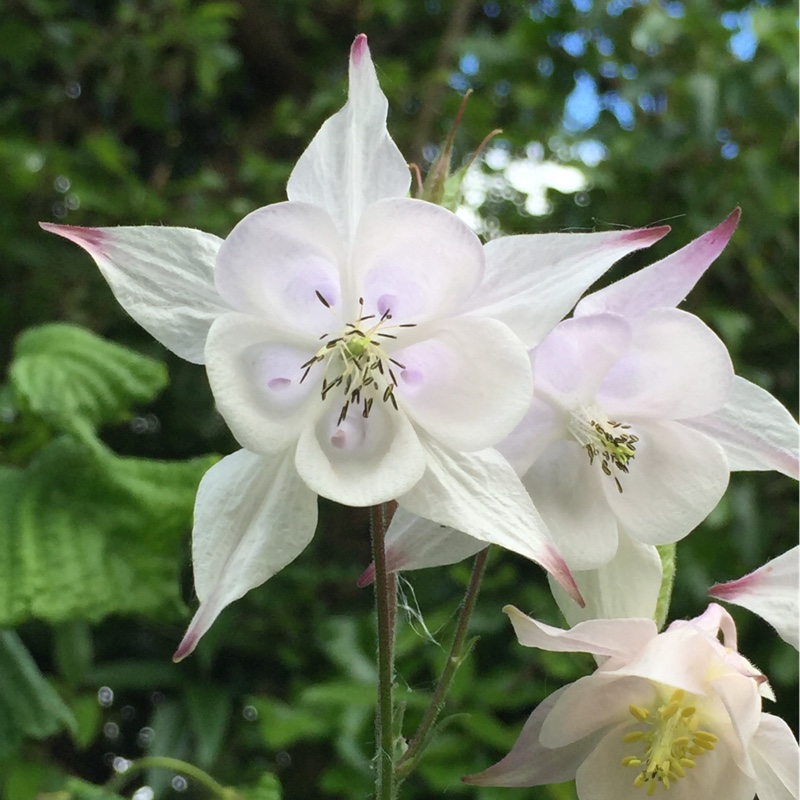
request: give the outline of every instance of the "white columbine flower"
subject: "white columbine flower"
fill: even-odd
[[[654,545],[675,542],[689,533],[713,510],[726,488],[731,470],[774,470],[798,478],[798,428],[788,411],[766,391],[735,375],[725,345],[699,318],[676,308],[729,241],[739,217],[738,209],[717,227],[666,258],[581,300],[572,318],[562,322],[530,353],[535,385],[526,417],[498,447],[521,477],[577,581],[587,605],[583,611],[555,587],[556,598],[570,623],[593,617],[653,616],[661,579],[661,563]],[[388,562],[397,570],[454,562],[483,548],[484,544],[454,531],[433,538],[431,524],[400,513],[387,536]]]
[[[205,364],[218,408],[243,448],[208,471],[198,490],[192,543],[195,586],[201,604],[175,657],[187,656],[224,607],[289,564],[311,540],[317,523],[316,494],[354,507],[397,500],[404,509],[513,550],[542,564],[576,597],[573,580],[525,490],[506,461],[491,447],[510,433],[525,413],[532,388],[527,352],[558,322],[585,288],[621,256],[659,240],[666,228],[595,234],[562,234],[508,237],[483,245],[463,222],[443,208],[407,197],[410,171],[386,129],[387,102],[379,86],[364,35],[360,35],[351,47],[348,101],[342,110],[325,122],[293,170],[287,187],[289,201],[261,208],[243,219],[225,240],[193,229],[161,227],[84,228],[47,224],[42,226],[77,243],[92,255],[123,307],[164,345],[191,362]]]
[[[521,644],[553,651],[593,653],[601,664],[597,671],[554,693],[533,712],[509,754],[495,765],[464,780],[470,784],[514,787],[558,783],[575,778],[579,800],[644,800],[652,795],[677,800],[752,800],[757,792],[760,800],[798,800],[799,750],[791,730],[782,719],[761,711],[762,698],[775,699],[765,677],[736,651],[736,632],[733,620],[722,607],[712,604],[703,615],[690,621],[675,622],[659,636],[651,619],[587,620],[566,631],[530,619],[511,605],[506,608]],[[722,630],[724,645],[717,637]]]
[[[713,597],[745,608],[759,615],[775,628],[779,635],[796,649],[800,649],[800,545],[795,547],[766,563],[758,569],[739,579],[713,586],[707,593]]]

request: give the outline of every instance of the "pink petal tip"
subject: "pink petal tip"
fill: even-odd
[[[375,569],[374,564],[370,564],[363,574],[357,579],[357,588],[364,588],[374,582],[375,576]]]
[[[564,589],[573,600],[583,609],[586,604],[576,582],[569,568],[563,558],[558,551],[553,548],[549,550],[547,560],[540,562],[555,579]]]
[[[104,237],[102,229],[89,227],[55,224],[57,223],[39,222],[39,226],[44,230],[55,234],[72,241],[88,251],[93,250],[99,250]]]
[[[362,33],[357,36],[354,41],[351,50],[351,61],[354,66],[359,66],[360,63],[364,54],[368,49],[367,40],[367,36]]]

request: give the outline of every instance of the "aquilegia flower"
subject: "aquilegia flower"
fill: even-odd
[[[484,246],[464,223],[444,208],[407,197],[410,171],[386,129],[387,102],[379,86],[364,35],[360,35],[351,47],[348,101],[342,110],[326,121],[292,171],[287,188],[289,201],[258,209],[241,221],[224,241],[196,230],[164,227],[81,228],[47,224],[42,226],[77,243],[92,255],[123,307],[174,353],[205,366],[219,411],[244,449],[224,459],[206,474],[198,491],[192,544],[195,586],[201,604],[175,657],[186,656],[224,607],[283,568],[303,550],[315,532],[317,494],[350,506],[367,506],[395,499],[407,510],[519,552],[543,565],[576,597],[573,580],[525,490],[508,463],[491,447],[510,433],[525,413],[532,388],[527,352],[560,320],[584,289],[622,255],[655,242],[666,228],[608,233],[507,237]]]
[[[745,608],[757,614],[773,626],[783,640],[800,650],[800,545],[795,547],[766,563],[756,570],[736,580],[713,586],[707,593],[713,597]]]
[[[765,677],[736,651],[736,629],[730,614],[714,603],[699,618],[674,623],[659,636],[651,619],[587,620],[566,631],[530,619],[511,605],[506,608],[521,644],[553,651],[593,653],[601,663],[597,671],[554,693],[534,711],[509,754],[497,764],[464,780],[470,784],[517,787],[563,782],[575,778],[579,800],[637,800],[656,795],[681,800],[701,799],[752,800],[757,791],[760,800],[797,800],[800,752],[791,730],[782,719],[761,711],[762,698],[775,699]],[[724,644],[716,638],[722,630]]]
[[[798,478],[798,427],[787,410],[767,392],[735,375],[725,345],[698,317],[675,308],[729,241],[740,215],[737,209],[720,225],[670,256],[580,301],[572,318],[561,322],[531,353],[534,390],[526,417],[497,449],[505,455],[520,476],[575,576],[587,604],[583,611],[556,590],[556,596],[569,621],[600,616],[652,616],[661,582],[661,564],[654,546],[677,541],[689,533],[713,510],[726,488],[730,471],[774,469]],[[430,524],[400,513],[387,536],[388,562],[396,570],[450,563],[477,552],[485,545],[456,532],[432,538]]]

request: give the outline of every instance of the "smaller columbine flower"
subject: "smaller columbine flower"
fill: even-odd
[[[765,677],[736,651],[736,631],[732,618],[718,605],[712,604],[703,615],[690,621],[675,622],[659,636],[651,619],[590,620],[567,630],[550,627],[529,618],[510,605],[506,608],[521,644],[553,651],[593,653],[601,664],[596,672],[554,693],[534,711],[510,753],[497,764],[464,780],[473,785],[520,787],[563,782],[575,778],[579,800],[640,800],[657,795],[676,800],[752,800],[757,791],[761,800],[797,800],[800,751],[789,726],[779,718],[761,711],[762,698],[775,699]],[[717,638],[721,630],[725,644]]]
[[[535,387],[526,417],[498,447],[520,476],[575,577],[587,605],[582,611],[554,586],[556,597],[569,622],[596,617],[653,616],[663,575],[656,545],[674,543],[688,534],[713,510],[727,487],[731,470],[774,470],[798,478],[798,428],[790,413],[769,393],[735,374],[727,350],[716,334],[697,317],[676,308],[730,240],[740,216],[737,209],[717,227],[666,258],[580,300],[571,319],[563,320],[530,354]],[[448,564],[479,551],[483,545],[456,531],[432,538],[429,524],[400,513],[387,534],[388,562],[396,570]]]
[[[800,545],[795,547],[766,563],[761,567],[739,579],[713,586],[707,593],[713,597],[745,608],[760,616],[776,629],[779,635],[796,649],[800,649],[800,609],[797,604],[800,593]]]

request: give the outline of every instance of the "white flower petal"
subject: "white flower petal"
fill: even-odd
[[[486,542],[472,537],[448,527],[418,516],[398,507],[387,530],[385,540],[386,563],[388,572],[397,572],[452,564],[474,555],[487,547]],[[368,585],[374,581],[374,565],[371,564],[358,580],[359,587]]]
[[[800,610],[798,606],[798,593],[800,593],[800,546],[796,546],[785,553],[768,562],[753,572],[739,579],[712,587],[707,593],[713,597],[746,608],[762,617],[774,627],[782,638],[796,649],[800,648]]]
[[[486,262],[485,276],[470,306],[473,314],[493,317],[507,324],[523,341],[528,348],[535,346],[573,306],[583,292],[615,262],[626,254],[649,246],[660,239],[669,231],[668,227],[594,233],[561,233],[506,236],[490,241],[484,247]]]
[[[313,419],[322,411],[319,375],[311,373],[306,381],[300,382],[304,372],[302,366],[315,352],[302,339],[297,340],[258,318],[230,312],[218,318],[209,334],[206,350],[206,365],[209,381],[219,410],[239,443],[249,450],[260,453],[281,451],[298,439],[302,430],[313,425]]]
[[[225,458],[209,470],[201,481],[196,501],[192,548],[195,589],[201,603],[174,657],[177,661],[188,655],[224,608],[253,588],[263,583],[297,557],[313,537],[317,519],[316,496],[298,477],[293,464],[293,454],[290,450],[273,457],[264,457],[242,450]]]
[[[218,255],[215,281],[220,294],[235,310],[266,317],[273,325],[302,333],[314,339],[322,333],[341,327],[335,312],[342,306],[339,267],[346,262],[341,240],[330,217],[322,208],[304,203],[279,203],[255,210],[237,224],[222,244]]]
[[[230,310],[214,286],[214,264],[222,240],[210,234],[187,228],[147,226],[104,228],[92,228],[40,223],[42,228],[75,242],[92,256],[117,300],[135,321],[175,354],[193,363],[204,364],[204,347],[209,328],[216,317]]]
[[[528,355],[519,341],[505,325],[494,320],[460,317],[426,327],[430,338],[393,353],[393,357],[405,366],[397,371],[398,385],[396,393],[402,407],[415,422],[443,445],[461,451],[474,451],[494,445],[509,434],[525,413],[533,391]]]
[[[363,297],[366,313],[380,316],[390,310],[394,324],[416,324],[449,316],[475,291],[484,269],[483,249],[477,236],[460,218],[442,207],[421,200],[396,198],[377,202],[365,209],[359,221],[352,249],[351,266],[353,298]]]
[[[657,636],[657,628],[652,619],[635,618],[607,619],[591,619],[580,623],[570,629],[557,628],[537,621],[523,613],[513,606],[507,605],[503,609],[511,621],[520,644],[553,652],[582,652],[621,659],[629,659]]]
[[[497,763],[480,773],[465,777],[464,782],[471,785],[486,786],[523,787],[565,782],[574,778],[576,770],[598,743],[603,731],[560,748],[552,749],[544,747],[539,740],[542,724],[565,689],[559,689],[543,701],[531,714],[509,754]]]
[[[410,491],[397,498],[399,504],[410,512],[463,532],[476,539],[499,545],[539,563],[559,581],[572,596],[580,600],[570,572],[552,541],[546,528],[526,491],[508,463],[495,451],[490,449],[468,454],[448,451],[426,436],[423,441],[427,454],[427,468],[423,477]]]
[[[635,458],[629,464],[629,474],[618,474],[622,493],[611,478],[601,481],[606,498],[617,518],[630,535],[642,542],[655,545],[678,541],[696,527],[714,509],[727,487],[729,476],[727,460],[721,446],[708,437],[677,423],[668,421],[661,424],[642,424],[635,427],[638,438]]]
[[[362,212],[370,204],[384,198],[406,196],[410,185],[410,172],[402,155],[390,137],[386,127],[388,103],[380,88],[365,37],[362,33],[354,41],[350,54],[348,99],[344,107],[324,123],[293,169],[287,187],[288,200],[313,203],[325,209],[334,221],[345,243],[350,244]]]
[[[624,744],[622,739],[627,727],[621,726],[610,730],[578,770],[576,776],[576,787],[579,798],[590,800],[642,800],[646,796],[646,789],[632,785],[637,773],[636,768],[622,766],[622,760],[625,756],[644,753],[634,744]],[[755,791],[754,782],[740,771],[732,756],[723,747],[718,748],[697,758],[695,768],[686,770],[686,777],[671,782],[668,792],[659,791],[660,795],[671,800],[753,800]]]
[[[525,416],[509,435],[495,447],[509,462],[520,477],[526,473],[549,445],[566,434],[566,425],[568,418],[566,412],[557,406],[534,395]]]
[[[575,309],[575,317],[606,312],[613,312],[632,319],[658,307],[674,307],[683,301],[705,271],[724,249],[736,228],[740,215],[738,207],[718,226],[667,257],[583,298]]]
[[[709,683],[712,690],[727,712],[727,720],[721,719],[713,732],[727,745],[740,769],[751,778],[755,778],[755,771],[749,755],[750,743],[760,723],[761,711],[761,702],[756,681],[732,671],[712,678]]]
[[[652,706],[658,697],[657,691],[651,682],[634,677],[619,678],[604,672],[598,671],[567,686],[558,703],[542,726],[540,740],[544,746],[554,748],[561,747],[613,726],[632,727],[636,721],[629,712],[629,706],[635,705],[647,708]]]
[[[717,335],[697,317],[676,309],[667,308],[655,310],[634,320],[631,346],[625,354],[608,372],[598,392],[598,402],[613,418],[628,420],[644,416],[671,419],[684,419],[711,413],[722,407],[730,395],[734,374],[728,351]]]
[[[560,440],[550,445],[522,479],[535,505],[571,570],[593,569],[608,563],[617,552],[617,522],[607,502],[600,483],[605,478],[596,467],[591,465],[584,449],[574,441]]]
[[[549,396],[568,408],[583,404],[591,404],[606,375],[613,366],[626,352],[631,344],[631,327],[623,318],[617,315],[608,314],[562,321],[533,352],[534,377],[537,394]]]
[[[728,456],[731,470],[775,470],[797,480],[800,476],[800,430],[789,412],[770,394],[760,387],[736,375],[732,387],[732,392],[724,407],[711,414],[686,421],[687,425],[707,433],[722,445]]]
[[[583,621],[592,619],[655,618],[657,602],[662,580],[662,564],[657,550],[653,546],[641,544],[620,530],[617,551],[612,561],[597,569],[582,571],[572,571],[586,604],[585,608],[580,608],[554,581],[549,580],[552,593],[568,624],[573,626]]]
[[[354,408],[339,424],[340,406],[329,401],[325,413],[319,416],[314,426],[307,426],[302,433],[297,446],[296,464],[299,474],[318,494],[342,504],[357,507],[370,506],[394,499],[408,490],[422,477],[426,467],[426,454],[414,429],[404,414],[379,401],[375,402],[367,420]]]
[[[797,800],[800,793],[800,750],[791,730],[785,721],[773,715],[762,713],[759,726],[751,742],[750,754],[756,775],[756,788],[759,800]]]

